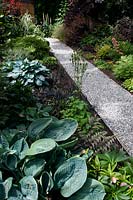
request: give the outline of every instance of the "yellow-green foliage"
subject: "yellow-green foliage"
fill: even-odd
[[[121,56],[121,59],[115,63],[117,64],[114,65],[114,69],[113,70],[116,77],[117,78],[123,80],[125,80],[133,77],[133,55],[128,55],[130,56]]]
[[[123,83],[123,87],[124,87],[131,92],[133,92],[133,78],[132,78],[125,80]]]
[[[103,45],[100,49],[98,49],[97,53],[98,57],[102,58],[106,58],[111,50],[111,46],[107,44]]]
[[[119,59],[120,58],[120,54],[110,45],[108,44],[104,44],[102,47],[98,46],[96,50],[97,50],[97,56],[102,59],[110,59],[114,60],[114,61]]]

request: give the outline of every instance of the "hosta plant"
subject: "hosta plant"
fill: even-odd
[[[78,125],[76,121],[72,119],[68,119],[58,120],[57,118],[48,116],[50,117],[41,118],[34,121],[30,125],[27,130],[9,131],[7,135],[7,131],[2,131],[0,137],[0,199],[3,200],[7,199],[10,200],[25,200],[49,199],[50,198],[55,199],[53,195],[55,191],[58,199],[58,196],[61,200],[64,197],[71,200],[77,199],[77,196],[80,196],[80,199],[85,200],[91,198],[97,200],[104,200],[105,192],[102,184],[95,180],[87,177],[87,170],[86,159],[90,156],[77,155],[69,156],[73,155],[65,149],[68,145],[69,146],[73,141],[68,140],[73,134],[76,130]],[[65,148],[61,147],[64,145]]]
[[[16,81],[22,82],[20,83],[25,86],[28,85],[35,86],[39,86],[48,85],[47,79],[48,79],[50,73],[49,69],[48,69],[40,63],[39,62],[38,60],[34,60],[30,61],[27,59],[23,59],[25,60],[19,60],[6,62],[3,68],[4,71],[7,72],[7,76],[11,81],[11,83],[16,83]]]

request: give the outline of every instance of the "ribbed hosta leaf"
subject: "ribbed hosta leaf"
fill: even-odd
[[[36,176],[40,174],[44,168],[44,167],[46,163],[44,159],[37,158],[33,158],[35,159],[29,160],[29,161],[25,163],[24,168],[24,172],[26,176]]]
[[[31,124],[28,129],[28,134],[30,139],[34,141],[35,141],[35,140],[40,138],[39,135],[39,133],[45,129],[52,121],[52,118],[50,117],[48,118],[44,118],[38,119],[31,123]]]
[[[54,122],[53,121],[45,132],[44,130],[44,137],[51,138],[55,140],[56,141],[64,141],[71,137],[74,133],[76,130],[78,126],[78,124],[76,120],[72,119],[64,119],[62,120],[58,120]]]
[[[5,186],[6,198],[8,198],[8,194],[12,186],[12,183],[13,179],[14,178],[10,177],[9,178],[5,180],[4,185]]]
[[[71,158],[66,161],[59,167],[55,173],[54,178],[56,186],[60,189],[62,196],[67,197],[69,197],[80,189],[84,184],[87,178],[87,168],[86,163],[84,159],[79,157],[75,157]]]
[[[56,142],[54,140],[50,139],[41,139],[39,140],[38,140],[32,144],[30,148],[27,152],[27,155],[31,156],[29,155],[35,155],[44,153],[48,152],[52,150],[56,147]]]
[[[85,200],[103,200],[106,193],[105,194],[104,186],[98,181],[94,179],[88,178],[86,182],[82,188],[76,193],[71,197],[70,196],[69,200],[78,200],[76,199]]]
[[[16,141],[15,144],[12,145],[11,149],[16,151],[16,153],[15,153],[19,158],[20,160],[24,158],[26,155],[26,153],[29,148],[28,144],[24,138],[20,138],[22,139]]]
[[[13,186],[9,192],[8,200],[24,200],[22,193],[20,192],[18,187],[14,186]]]
[[[21,190],[21,191],[24,197],[25,195],[26,199],[31,200],[37,200],[38,198],[38,189],[37,184],[35,180],[32,176],[26,176],[20,180]]]

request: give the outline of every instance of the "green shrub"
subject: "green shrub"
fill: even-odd
[[[97,56],[102,59],[107,59],[118,60],[120,58],[120,54],[114,49],[109,45],[108,44],[104,44],[103,46],[99,48],[98,46],[97,52]]]
[[[42,59],[49,54],[49,45],[47,41],[42,39],[41,37],[33,35],[27,35],[29,36],[19,37],[8,42],[8,45],[12,51],[15,51],[16,53],[17,54],[17,50],[18,52],[18,56],[19,54],[21,52],[22,52],[21,59],[23,56],[23,59],[26,53],[28,59]],[[6,53],[9,54],[9,51]],[[8,54],[7,57],[8,59]],[[16,54],[16,56],[17,58],[17,55]],[[18,57],[17,59],[19,59]]]
[[[64,148],[63,150],[63,146],[69,150],[70,150],[69,146],[73,141],[66,142],[73,134],[75,132],[78,125],[76,121],[72,119],[59,120],[52,117],[48,117],[46,118],[41,118],[36,120],[29,126],[27,130],[23,129],[23,130],[18,129],[16,130],[4,130],[1,132],[0,139],[1,150],[0,155],[0,186],[1,190],[0,197],[2,200],[7,199],[18,199],[22,198],[38,200],[39,199],[46,199],[50,197],[55,198],[53,191],[56,191],[56,197],[58,197],[60,193],[62,197],[76,199],[76,195],[80,196],[85,191],[85,197],[91,196],[92,198],[97,199],[103,200],[105,195],[104,188],[102,184],[94,179],[87,178],[87,168],[86,161],[89,157],[89,153],[85,155],[70,156]],[[91,192],[93,189],[93,193]]]
[[[12,84],[16,83],[17,81],[21,83],[22,85],[27,86],[25,85],[37,86],[39,87],[44,85],[48,85],[47,78],[48,80],[49,74],[49,70],[43,65],[36,60],[30,61],[27,59],[24,60],[12,61],[5,63],[5,65],[3,67],[4,72],[8,73],[7,74],[7,77],[10,79]]]
[[[114,76],[115,74],[116,78],[123,80],[125,80],[133,77],[133,55],[130,55],[126,56],[121,56],[121,59],[115,63],[117,64],[114,65],[114,67],[113,72],[114,70]]]
[[[129,78],[131,79],[127,79],[123,82],[122,86],[123,84],[123,87],[127,89],[128,91],[133,92],[133,78]]]
[[[128,55],[133,54],[133,44],[129,43],[131,42],[125,41],[119,41],[119,46],[120,50],[125,54],[123,55]]]
[[[94,35],[90,34],[88,35],[82,39],[80,43],[81,47],[85,46],[90,45],[95,47],[95,45],[99,44],[100,40],[99,42],[99,38]]]

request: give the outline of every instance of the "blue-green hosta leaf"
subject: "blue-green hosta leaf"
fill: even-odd
[[[33,158],[35,159],[29,160],[29,161],[25,163],[24,168],[24,172],[26,176],[38,176],[43,170],[46,163],[44,159],[37,158]]]
[[[12,183],[13,179],[14,178],[10,177],[4,181],[5,190],[6,194],[6,198],[8,198],[8,194],[12,186]]]
[[[52,121],[52,118],[50,117],[46,118],[42,118],[38,119],[31,123],[31,124],[28,129],[28,134],[30,139],[33,140],[39,139],[39,133],[45,129],[45,128],[49,126],[49,125]]]
[[[5,136],[4,135],[0,135],[0,149],[10,150],[9,149],[9,144]]]
[[[53,139],[42,139],[35,141],[31,146],[29,150],[27,151],[27,155],[32,156],[30,155],[35,155],[44,153],[48,152],[52,150],[56,147],[57,144],[56,143]]]
[[[37,184],[35,180],[32,176],[26,176],[20,180],[21,191],[24,197],[25,195],[26,199],[31,200],[37,200],[38,198],[38,189]]]
[[[0,183],[0,200],[4,200],[6,197],[5,187],[3,182],[1,180]]]
[[[82,188],[76,193],[69,198],[69,200],[78,200],[76,199],[85,200],[103,200],[105,196],[106,192],[105,194],[104,186],[98,181],[94,179],[88,178],[86,182]]]
[[[35,82],[37,86],[42,86],[43,84],[43,83],[40,79],[36,79]]]
[[[43,82],[45,81],[45,77],[42,75],[38,75],[36,78]]]
[[[55,185],[56,183],[57,188],[59,188],[61,193],[63,197],[69,197],[80,189],[84,184],[87,178],[87,168],[86,163],[84,159],[79,157],[73,157],[64,162],[57,170],[54,175]]]
[[[76,130],[78,126],[78,124],[76,120],[72,119],[62,119],[64,120],[59,120],[55,122],[52,122],[46,131],[44,131],[44,137],[51,138],[55,140],[56,141],[64,141],[71,137],[74,133]]]
[[[48,172],[44,171],[46,172],[43,172],[40,178],[40,183],[43,193],[48,194],[54,186],[54,183],[51,176]]]
[[[0,181],[2,181],[2,172],[0,170]]]
[[[8,199],[6,200],[24,200],[22,193],[20,192],[18,187],[14,186],[13,186],[9,192],[8,197]]]
[[[11,149],[16,151],[16,153],[15,153],[19,158],[20,160],[24,158],[26,155],[26,153],[29,148],[28,144],[24,138],[22,138],[18,140],[15,142],[16,143],[12,145],[11,148]]]
[[[7,76],[8,77],[12,77],[13,79],[17,79],[18,78],[20,74],[19,73],[9,72]]]
[[[17,159],[16,155],[9,152],[10,153],[6,155],[6,158],[5,163],[7,167],[11,170],[15,170],[17,167]]]

